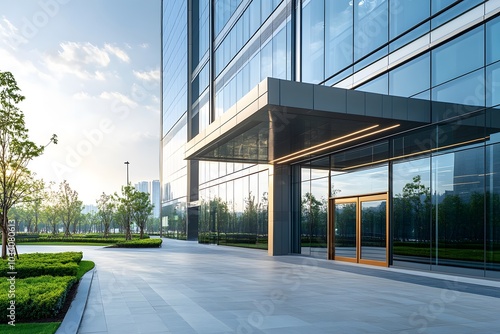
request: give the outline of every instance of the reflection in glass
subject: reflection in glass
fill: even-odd
[[[486,269],[491,270],[500,271],[500,158],[500,144],[486,146],[486,158],[487,164],[486,177],[486,187],[487,191],[486,196],[486,210],[488,218],[486,224]]]
[[[356,203],[351,203],[335,204],[334,231],[335,231],[334,242],[335,256],[339,257],[356,258]]]
[[[393,259],[401,261],[414,262],[429,264],[430,256],[431,224],[430,226],[431,203],[430,182],[430,158],[426,158],[415,160],[405,161],[393,164],[393,213],[392,220],[393,242]]]
[[[436,193],[433,197],[435,238],[432,251],[432,263],[436,265],[449,265],[483,269],[484,263],[484,148],[480,147],[434,157],[432,161],[433,177],[433,188]]]
[[[479,68],[484,65],[484,32],[483,25],[475,29],[432,51],[432,85],[437,85]]]
[[[324,0],[309,0],[304,6],[302,10],[302,82],[317,83],[324,79],[324,4]]]
[[[361,207],[361,224],[360,222],[361,243],[360,258],[367,260],[386,261],[386,200],[378,200],[376,201],[364,201],[360,203]]]
[[[353,6],[349,6],[350,0],[338,0],[334,1],[325,1],[325,45],[326,49],[325,62],[325,71],[327,77],[336,73],[349,65],[353,62]]]
[[[331,184],[332,188],[331,192],[332,196],[341,197],[382,192],[387,192],[388,186],[388,168],[386,164],[384,166],[361,170],[356,170],[350,173],[337,174],[332,172]],[[351,182],[356,179],[355,183]]]
[[[430,57],[429,52],[389,72],[389,95],[408,97],[426,90],[430,88]],[[411,77],[411,80],[407,79]]]
[[[360,1],[358,6],[354,6],[354,59],[355,61],[367,55],[388,41],[388,0],[372,0],[370,1]]]
[[[486,65],[490,64],[499,60],[500,60],[500,44],[498,41],[498,37],[500,34],[500,16],[486,23]]]
[[[491,65],[486,68],[486,106],[496,106],[500,104],[500,62],[498,62],[492,65]]]
[[[390,39],[392,39],[429,17],[430,13],[430,0],[398,0],[400,1],[391,2],[390,9]]]

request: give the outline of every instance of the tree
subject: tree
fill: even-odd
[[[83,208],[83,204],[82,201],[78,200],[78,193],[74,190],[72,190],[70,186],[66,180],[65,180],[59,184],[59,191],[57,194],[57,205],[64,228],[65,232],[65,237],[70,236],[70,228],[71,224],[75,222],[79,217]]]
[[[152,213],[153,207],[150,201],[149,194],[144,192],[136,191],[132,195],[132,218],[140,229],[140,239],[142,239],[148,218]]]
[[[117,206],[116,217],[121,223],[124,228],[125,232],[125,240],[131,240],[131,232],[130,225],[132,216],[133,206],[132,204],[135,191],[136,192],[135,188],[130,185],[128,185],[121,188],[121,196],[115,193],[115,198],[118,204]]]
[[[58,199],[57,192],[53,190],[54,182],[50,182],[46,194],[45,200],[42,207],[42,215],[46,223],[47,228],[51,227],[50,228],[53,235],[56,235],[58,232],[58,226],[60,222],[60,218],[61,216],[58,204],[57,203]]]
[[[26,211],[30,216],[34,226],[33,232],[38,233],[38,226],[40,219],[42,208],[42,204],[46,197],[47,196],[45,188],[45,184],[43,180],[35,180],[33,184],[33,192],[25,202],[26,204]],[[30,232],[32,230],[27,230]]]
[[[104,238],[108,237],[110,227],[113,220],[116,209],[116,203],[112,195],[107,195],[103,192],[100,197],[96,202],[97,202],[98,211],[97,214],[101,221],[104,227]]]
[[[57,139],[56,134],[52,136],[48,144],[44,146],[40,146],[29,140],[28,134],[28,130],[25,125],[24,113],[16,106],[26,98],[20,94],[20,90],[14,77],[11,72],[0,72],[0,220],[0,224],[2,232],[2,259],[7,257],[8,212],[14,205],[22,202],[32,194],[34,190],[33,184],[34,180],[34,175],[28,168],[29,162],[34,158],[40,156],[43,152],[45,147],[52,142],[57,144]]]

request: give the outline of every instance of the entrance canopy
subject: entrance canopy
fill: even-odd
[[[259,84],[214,122],[186,144],[185,159],[254,163],[286,164],[312,158],[326,153],[344,149],[362,143],[378,139],[431,122],[431,101],[398,97],[289,81],[271,78],[267,78]]]

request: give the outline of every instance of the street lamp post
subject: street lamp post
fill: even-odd
[[[128,187],[129,183],[129,164],[131,164],[127,161],[123,163],[126,165],[127,184],[126,184]]]

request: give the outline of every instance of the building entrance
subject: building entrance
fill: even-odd
[[[387,193],[340,198],[329,198],[329,204],[328,239],[329,259],[383,266],[388,266],[388,251],[389,247],[388,240],[388,224]]]

